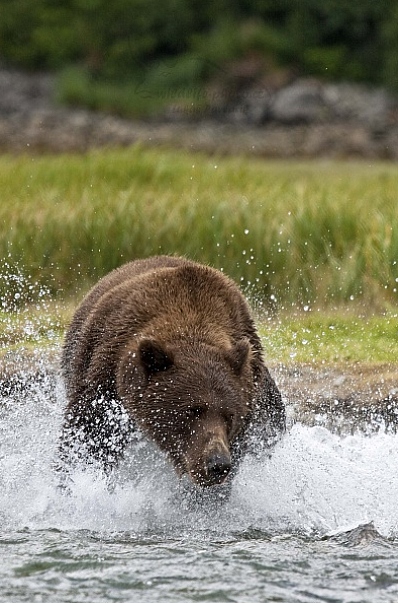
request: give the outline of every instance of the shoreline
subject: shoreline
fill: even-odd
[[[266,363],[286,402],[289,422],[291,426],[297,422],[311,427],[319,425],[346,436],[357,431],[372,432],[382,430],[395,433],[398,429],[398,388],[397,384],[398,364],[388,363],[342,362],[320,363],[299,363],[285,364],[271,361]],[[2,358],[0,369],[0,409],[7,407],[6,397],[21,399],[31,389],[41,385],[49,391],[50,398],[54,396],[55,389],[62,379],[59,364],[60,345],[48,349],[40,348],[7,352]]]
[[[277,159],[308,158],[386,160],[398,160],[398,101],[382,89],[374,89],[347,83],[329,84],[310,79],[300,79],[278,89],[247,88],[240,95],[232,97],[225,93],[217,96],[217,105],[195,112],[182,104],[168,107],[162,116],[151,119],[130,119],[80,108],[62,107],[55,102],[55,77],[49,74],[35,74],[6,69],[0,67],[0,152],[19,153],[29,152],[42,153],[84,152],[96,148],[128,146],[138,143],[150,146],[157,145],[215,154],[244,155]]]

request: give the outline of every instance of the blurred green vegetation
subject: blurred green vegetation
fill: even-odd
[[[63,101],[139,114],[156,110],[159,98],[183,92],[188,102],[207,81],[228,80],[238,61],[251,60],[262,75],[288,70],[292,73],[317,76],[333,80],[348,80],[383,85],[398,91],[398,4],[396,0],[353,0],[346,2],[339,0],[239,0],[234,2],[202,0],[112,0],[0,0],[0,59],[12,65],[32,69],[46,69],[60,71],[59,96]]]
[[[357,362],[366,363],[397,362],[398,345],[397,330],[397,312],[388,312],[383,315],[365,316],[352,312],[347,308],[336,313],[329,313],[324,310],[297,314],[284,314],[277,320],[273,317],[258,321],[259,332],[262,338],[267,358],[277,359],[286,363],[299,362],[329,363],[340,362],[348,363]]]
[[[398,246],[397,209],[398,169],[396,165],[380,163],[372,165],[349,162],[281,162],[239,157],[215,157],[162,149],[145,149],[138,146],[127,149],[95,151],[82,155],[0,157],[0,188],[4,201],[0,206],[0,253],[3,260],[0,272],[0,293],[7,309],[15,303],[34,301],[46,289],[65,298],[85,290],[107,272],[126,261],[155,254],[182,254],[222,269],[239,283],[247,294],[272,311],[306,306],[335,307],[340,304],[357,305],[375,311],[396,307],[398,300]]]
[[[336,312],[318,311],[283,313],[279,316],[262,314],[256,316],[256,321],[263,344],[267,362],[295,365],[305,363],[316,365],[339,363],[343,363],[346,370],[351,363],[364,363],[379,374],[381,363],[397,364],[398,350],[397,325],[397,311],[388,311],[382,315],[370,316],[354,314],[350,308],[345,307]],[[56,302],[45,294],[39,304],[32,305],[28,303],[11,311],[0,311],[0,374],[7,363],[3,361],[7,355],[11,360],[10,351],[18,354],[19,358],[29,358],[37,354],[41,355],[43,351],[58,353],[67,327],[80,300],[80,296],[68,301]]]

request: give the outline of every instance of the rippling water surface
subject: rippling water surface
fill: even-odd
[[[130,451],[114,479],[113,490],[95,472],[76,474],[70,496],[60,493],[52,467],[65,399],[60,383],[40,379],[31,381],[21,392],[3,390],[0,400],[0,602],[45,601],[68,603],[199,601],[256,603],[267,601],[290,602],[398,602],[398,436],[385,434],[338,436],[321,427],[293,426],[270,459],[246,459],[233,485],[231,500],[220,506],[210,502],[202,507],[189,505],[180,494],[176,478],[160,455],[143,440]]]

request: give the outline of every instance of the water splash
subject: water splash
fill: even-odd
[[[396,535],[398,512],[395,502],[398,489],[398,478],[396,470],[398,459],[397,436],[380,433],[371,437],[359,434],[344,437],[331,433],[323,427],[308,427],[296,424],[275,452],[272,458],[266,462],[247,461],[239,477],[238,495],[257,522],[264,522],[265,516],[284,529],[324,532],[349,529],[353,526],[374,521],[375,528],[387,536]]]
[[[31,354],[27,367],[24,357],[13,354],[8,367],[3,368],[0,384],[0,520],[5,530],[42,529],[146,532],[205,538],[234,538],[235,533],[248,534],[259,530],[269,534],[333,534],[371,523],[383,536],[395,539],[398,535],[398,508],[396,504],[398,489],[398,435],[385,433],[381,430],[371,436],[359,433],[343,436],[318,425],[310,427],[296,422],[276,448],[272,457],[245,458],[233,484],[229,501],[222,504],[190,505],[169,463],[151,443],[141,438],[130,448],[110,482],[95,469],[74,474],[70,495],[62,494],[54,467],[63,412],[66,401],[61,378],[57,370],[57,351],[52,349],[50,363],[48,354],[38,347]],[[4,337],[12,338],[15,328],[34,344],[43,333],[50,341],[53,328],[46,317],[47,292],[18,272],[4,283],[9,293],[1,301],[9,319]],[[33,323],[24,305],[32,291],[35,295],[38,313]]]
[[[277,447],[271,458],[246,458],[234,482],[229,502],[215,508],[190,508],[182,503],[179,483],[170,466],[153,445],[143,439],[133,445],[113,477],[113,487],[95,470],[75,473],[70,496],[61,493],[53,467],[65,398],[59,375],[51,371],[38,381],[28,379],[19,394],[5,395],[0,400],[0,516],[3,527],[13,530],[47,528],[122,532],[127,531],[198,536],[232,538],[234,534],[256,529],[275,534],[289,533],[322,535],[373,522],[376,530],[386,537],[396,538],[398,526],[398,509],[396,503],[398,488],[398,436],[380,432],[370,437],[360,434],[343,437],[319,426],[312,427],[296,424]]]

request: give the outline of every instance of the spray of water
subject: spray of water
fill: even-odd
[[[53,470],[66,395],[55,363],[48,365],[45,355],[36,352],[33,369],[19,372],[16,380],[8,377],[2,383],[0,390],[0,521],[5,530],[39,529],[122,531],[199,535],[227,537],[250,530],[261,530],[278,535],[286,533],[329,534],[371,522],[383,536],[396,539],[398,528],[398,509],[396,502],[398,487],[398,436],[381,430],[369,436],[359,432],[353,435],[339,435],[318,424],[312,427],[297,423],[292,426],[271,457],[246,457],[233,484],[229,500],[215,506],[209,501],[193,506],[187,503],[177,477],[167,461],[153,445],[142,437],[132,444],[110,481],[94,469],[74,472],[70,493],[66,494],[59,488],[59,475]],[[30,334],[35,337],[36,325],[29,324]],[[14,324],[10,319],[10,331]]]
[[[339,436],[320,426],[312,427],[296,424],[277,447],[271,458],[246,458],[234,482],[229,501],[216,508],[188,507],[181,498],[181,488],[167,460],[144,438],[134,443],[112,478],[112,484],[95,469],[75,472],[70,493],[66,495],[58,487],[58,477],[53,467],[65,398],[60,378],[50,374],[38,384],[29,382],[22,394],[3,397],[0,407],[0,515],[2,526],[14,530],[28,527],[38,529],[45,528],[151,532],[183,530],[188,533],[215,530],[225,535],[255,528],[274,533],[327,533],[349,529],[363,523],[373,522],[377,530],[385,536],[395,537],[398,524],[398,509],[396,504],[398,455],[397,436],[380,432],[370,437],[362,434]]]

